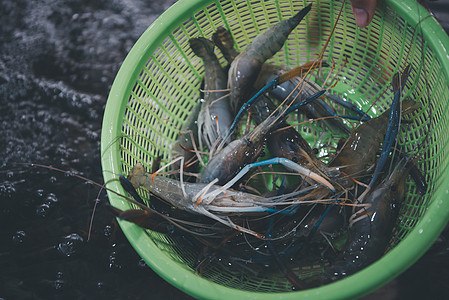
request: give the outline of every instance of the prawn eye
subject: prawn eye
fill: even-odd
[[[248,147],[252,147],[253,146],[253,142],[248,139],[244,139],[245,142]]]

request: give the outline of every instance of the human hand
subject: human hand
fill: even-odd
[[[373,18],[376,6],[376,0],[351,0],[352,10],[354,14],[357,26],[364,27],[368,26],[372,19]]]

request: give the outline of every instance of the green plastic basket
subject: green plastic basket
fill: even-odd
[[[369,113],[376,116],[386,109],[392,98],[390,83],[393,74],[409,63],[413,66],[412,78],[406,88],[408,95],[421,102],[423,108],[416,116],[413,123],[401,129],[399,141],[411,153],[420,156],[418,166],[424,173],[429,187],[427,195],[420,197],[412,183],[408,182],[408,193],[387,254],[369,267],[343,280],[319,288],[293,292],[282,274],[259,276],[242,271],[241,275],[219,264],[211,263],[200,277],[193,269],[199,251],[171,237],[142,229],[128,222],[119,222],[129,241],[150,267],[166,280],[181,290],[195,297],[207,299],[238,299],[253,298],[261,299],[350,298],[363,296],[391,280],[413,264],[431,245],[447,223],[449,215],[449,171],[448,122],[449,42],[448,37],[433,17],[414,0],[389,0],[381,3],[370,26],[363,29],[356,27],[348,0],[344,4],[343,13],[326,51],[325,58],[330,64],[342,65],[346,57],[348,62],[339,74],[339,81],[333,90],[364,109],[377,101]],[[103,170],[105,182],[127,173],[138,161],[149,169],[155,157],[162,155],[164,164],[170,159],[170,146],[175,140],[181,126],[198,100],[198,93],[203,71],[202,63],[190,50],[188,40],[193,37],[203,36],[209,38],[220,25],[232,32],[237,47],[240,51],[260,32],[278,21],[289,17],[306,5],[306,1],[242,1],[180,0],[155,21],[135,44],[121,67],[111,89],[104,116],[101,145]],[[329,34],[343,2],[324,0],[313,3],[312,11],[291,35],[285,46],[271,61],[275,63],[295,66],[315,59]],[[109,199],[114,206],[125,210],[131,206],[122,198],[110,192]],[[112,181],[107,186],[120,194],[125,193],[117,181]],[[319,129],[301,127],[306,134]],[[216,51],[224,66],[226,60]],[[430,137],[423,141],[428,132]]]

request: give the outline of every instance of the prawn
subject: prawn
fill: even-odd
[[[271,57],[282,48],[289,35],[293,30],[307,14],[310,11],[312,4],[309,4],[295,15],[287,20],[284,20],[270,27],[264,32],[260,34],[232,61],[228,75],[228,86],[231,91],[231,105],[235,113],[239,110],[241,106],[249,97],[251,89],[265,61]]]
[[[297,130],[289,126],[285,120],[280,120],[278,127],[283,129],[276,132],[271,132],[266,136],[267,148],[273,157],[284,157],[294,161],[302,165],[305,160],[303,155],[297,155],[302,148],[306,154],[312,154],[312,149],[309,144],[301,135]],[[252,107],[254,121],[258,124],[260,124],[271,115],[271,113],[275,111],[276,107],[269,98],[264,95],[262,95],[259,101]]]
[[[266,142],[268,150],[273,157],[281,157],[286,158],[312,170],[316,169],[328,175],[335,173],[329,167],[313,156],[313,151],[308,143],[297,130],[287,124],[286,120],[279,120],[278,130],[269,132],[266,137]],[[269,98],[264,95],[262,95],[260,100],[253,106],[253,114],[256,124],[259,124],[269,117],[271,113],[275,111],[276,107]]]
[[[136,188],[142,186],[154,195],[175,207],[194,214],[204,215],[236,230],[264,239],[264,236],[252,230],[236,224],[228,217],[238,214],[248,214],[273,212],[273,206],[280,205],[288,205],[291,198],[295,197],[295,193],[279,197],[265,197],[246,193],[230,189],[230,187],[244,175],[253,165],[247,165],[233,178],[223,186],[214,185],[219,180],[215,179],[209,183],[185,183],[172,179],[145,172],[142,164],[138,163],[133,167],[128,176],[129,182]],[[334,190],[333,186],[323,178],[316,174],[286,159],[281,159],[277,158],[266,162],[261,162],[255,163],[254,166],[266,164],[280,163],[297,172],[320,182],[332,190]]]
[[[227,83],[227,77],[225,72],[221,66],[214,52],[214,43],[207,39],[201,37],[195,38],[189,40],[190,46],[194,53],[203,60],[204,68],[204,100],[201,105],[201,109],[198,116],[198,134],[200,138],[200,145],[202,145],[201,141],[204,141],[208,148],[212,149],[217,139],[223,139],[230,127],[234,118],[230,105],[228,94],[226,91]]]
[[[266,208],[260,205],[260,203],[268,203],[269,199],[259,196],[245,193],[228,189],[220,192],[209,203],[199,203],[198,199],[207,194],[219,189],[221,187],[212,184],[196,183],[184,183],[182,189],[179,181],[172,179],[145,172],[142,164],[138,163],[132,168],[127,178],[135,188],[143,187],[158,197],[175,207],[197,215],[203,215],[241,232],[247,233],[263,239],[264,236],[252,230],[236,224],[228,216],[237,213],[258,213],[265,212]]]
[[[376,187],[372,189],[363,202],[364,207],[355,213],[352,218],[352,226],[350,226],[348,240],[342,252],[325,272],[319,276],[320,284],[325,284],[353,274],[374,262],[382,256],[385,251],[392,233],[393,228],[398,215],[400,206],[405,196],[405,181],[407,174],[410,165],[407,158],[403,158],[397,164],[392,173],[388,176]],[[354,218],[359,218],[355,222]]]
[[[390,113],[390,109],[389,109],[377,117],[371,119],[359,125],[348,138],[342,148],[331,160],[329,164],[332,167],[337,167],[344,171],[347,174],[351,176],[363,174],[373,162],[373,160],[386,133],[388,124],[388,117]],[[420,107],[420,104],[410,99],[405,99],[402,103],[402,115],[408,114],[414,111]]]
[[[283,119],[291,110],[314,100],[322,95],[325,91],[321,91],[302,102],[291,107],[278,115],[271,115],[256,127],[249,133],[238,139],[231,142],[210,160],[203,171],[200,178],[200,182],[207,183],[217,179],[219,184],[224,184],[241,170],[244,166],[253,162],[258,158],[264,148],[266,135],[272,130],[279,126],[279,121]]]
[[[305,139],[292,127],[288,126],[285,120],[280,120],[278,127],[283,129],[274,133],[270,132],[266,137],[266,143],[269,151],[273,157],[283,157],[289,159],[302,165],[306,164],[307,158],[312,153],[312,149]],[[219,27],[213,35],[213,40],[216,45],[230,64],[240,52],[235,51],[233,39],[231,33],[222,27]],[[268,118],[277,109],[271,100],[262,93],[252,109],[252,115],[257,125]],[[265,62],[255,84],[256,90],[260,87],[258,83],[263,82],[264,86],[266,81],[272,81],[273,78],[266,78],[265,74],[270,74],[281,75],[286,67],[276,66]],[[288,97],[284,84],[293,84],[290,80],[273,89],[276,95],[281,96],[280,90],[284,91],[283,98],[279,97],[274,97],[280,100],[282,100]],[[319,87],[316,85],[312,85],[308,88],[306,88],[306,92],[310,93]],[[320,99],[318,99],[300,108],[312,106]],[[305,72],[309,67],[307,63],[303,67]],[[321,65],[321,62],[316,65]],[[320,161],[314,160],[318,163]]]

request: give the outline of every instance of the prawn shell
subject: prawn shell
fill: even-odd
[[[335,156],[333,158],[329,164],[334,167],[341,167],[343,171],[351,176],[361,175],[372,163],[381,143],[382,143],[387,130],[389,110],[387,110],[379,116],[371,119],[357,127],[349,137],[341,151]],[[419,106],[417,103],[410,99],[405,99],[402,103],[402,114],[404,115],[415,111]]]
[[[244,166],[253,162],[257,159],[263,150],[264,140],[259,140],[258,144],[253,144],[249,141],[245,142],[245,139],[239,139],[231,142],[217,154],[212,158],[204,169],[201,175],[199,182],[204,183],[208,183],[218,178],[217,184],[224,185],[241,170]]]
[[[144,171],[142,164],[138,163],[133,168],[128,176],[129,181],[137,188],[142,186],[153,194],[176,208],[195,214],[203,214],[204,211],[213,212],[217,212],[226,215],[232,215],[242,213],[257,213],[264,212],[265,208],[259,204],[270,203],[270,199],[264,197],[238,191],[227,189],[223,192],[220,191],[211,201],[203,205],[201,202],[197,203],[196,196],[203,191],[207,186],[209,194],[223,187],[216,185],[208,186],[208,184],[200,183],[184,183],[185,195],[182,190],[180,181],[161,176],[155,176]]]
[[[242,52],[237,58],[235,58],[230,67],[228,75],[228,87],[231,92],[231,99],[230,101],[234,114],[239,110],[242,105],[242,103],[248,99],[251,93],[251,88],[253,84],[256,80],[259,73],[261,69],[263,62],[261,63],[257,60],[251,57],[242,56]]]
[[[227,77],[225,72],[221,66],[214,52],[214,43],[204,38],[194,38],[189,40],[190,46],[196,55],[203,60],[204,70],[204,100],[202,103],[200,112],[198,116],[198,135],[201,139],[200,142],[204,142],[210,150],[216,141],[220,137],[224,139],[233,121],[234,117],[230,105],[230,100],[225,91],[227,84]]]

